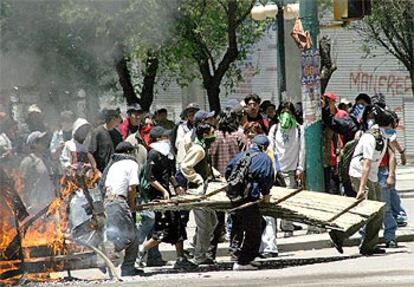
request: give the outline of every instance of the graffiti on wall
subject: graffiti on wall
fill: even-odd
[[[396,96],[400,95],[411,94],[412,83],[409,75],[405,75],[401,73],[393,74],[378,74],[374,72],[365,72],[361,70],[356,71],[349,73],[349,89],[359,91],[364,91],[372,93],[377,93],[381,92],[387,95]]]

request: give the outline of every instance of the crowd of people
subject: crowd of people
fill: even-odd
[[[168,119],[168,109],[160,108],[150,113],[143,111],[139,104],[128,105],[124,119],[119,108],[105,108],[100,113],[100,123],[93,125],[83,118],[77,118],[73,111],[61,111],[58,130],[50,131],[44,121],[44,112],[36,105],[29,106],[24,124],[16,122],[11,115],[2,114],[0,129],[0,155],[2,164],[18,165],[25,183],[23,201],[32,214],[48,205],[54,197],[59,178],[83,167],[101,175],[100,184],[104,198],[107,238],[113,242],[118,251],[125,250],[125,256],[121,268],[123,276],[140,275],[143,271],[134,266],[161,266],[166,264],[158,248],[162,242],[175,245],[177,256],[175,267],[188,270],[204,264],[215,264],[218,243],[228,239],[235,270],[248,270],[257,269],[254,258],[278,256],[277,241],[277,219],[261,215],[258,205],[251,205],[230,215],[206,209],[193,209],[196,229],[192,243],[195,251],[191,254],[184,249],[189,212],[183,211],[154,212],[147,210],[136,213],[138,203],[157,201],[188,193],[205,195],[208,182],[229,180],[248,156],[248,183],[245,196],[239,201],[233,203],[235,207],[260,199],[269,200],[272,185],[295,188],[305,185],[305,141],[301,103],[283,102],[277,107],[269,101],[262,101],[257,94],[250,94],[240,102],[231,102],[219,113],[202,110],[197,103],[190,103],[183,111],[177,124]],[[377,247],[379,230],[383,224],[387,249],[397,247],[395,232],[398,226],[406,226],[407,218],[395,186],[396,153],[400,153],[402,165],[406,163],[405,152],[396,138],[398,116],[386,106],[384,97],[380,94],[371,97],[360,93],[352,104],[344,99],[338,104],[335,93],[327,92],[322,96],[324,187],[326,193],[386,201],[385,214],[379,213],[366,224],[360,249],[361,254],[368,255],[385,252]],[[335,231],[329,233],[335,246],[341,254],[344,240],[357,230],[351,230],[347,233]],[[281,219],[279,228],[289,237],[303,226]]]

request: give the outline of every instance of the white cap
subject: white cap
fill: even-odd
[[[343,103],[347,105],[351,104],[351,100],[350,102],[347,98],[341,98],[340,103]]]
[[[29,107],[27,111],[29,113],[33,112],[42,113],[42,110],[35,104],[34,104],[30,106]]]
[[[33,144],[38,140],[46,136],[47,132],[33,131],[35,132],[29,133],[31,134],[27,137],[26,142],[28,145],[32,145]]]

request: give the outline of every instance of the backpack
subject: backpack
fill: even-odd
[[[149,161],[146,161],[143,166],[139,175],[139,182],[138,186],[139,190],[139,201],[145,203],[149,202],[149,193],[150,187],[149,172],[150,170]]]
[[[251,155],[248,151],[244,156],[240,158],[234,167],[227,179],[228,186],[226,192],[227,197],[234,203],[238,203],[248,198],[249,196],[251,186],[252,182],[252,176],[250,172],[250,167],[252,158],[258,153]]]
[[[361,153],[354,156],[355,149],[360,139],[355,139],[346,143],[342,150],[339,158],[338,169],[338,173],[341,181],[344,185],[348,183],[350,187],[350,178],[349,174],[350,164],[353,158],[358,157],[364,155]],[[375,149],[378,151],[382,151],[384,147],[385,143],[383,139],[379,130],[378,129],[374,129],[366,132],[374,136],[376,143]]]

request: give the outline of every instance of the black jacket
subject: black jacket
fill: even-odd
[[[322,109],[322,118],[325,125],[326,125],[334,131],[344,136],[344,144],[354,139],[355,134],[363,127],[354,117],[349,115],[343,118],[338,118],[331,114],[329,110],[329,106]]]

